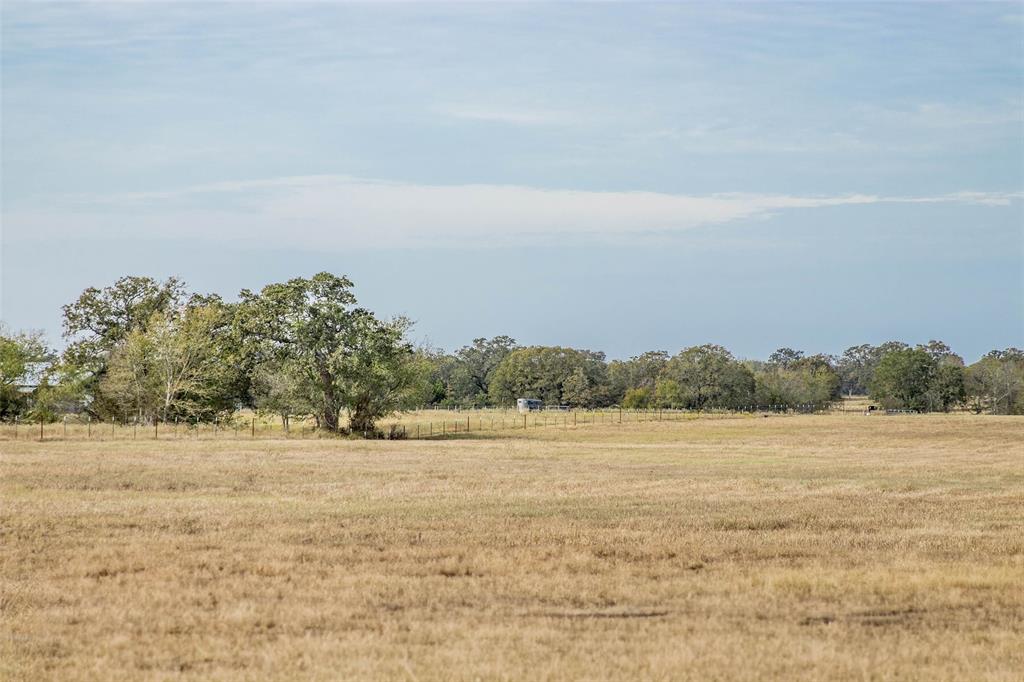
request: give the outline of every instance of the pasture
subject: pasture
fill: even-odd
[[[488,680],[694,679],[1020,680],[1024,660],[1024,419],[970,415],[858,416],[834,415],[710,418],[483,431],[433,440],[221,439],[1,441],[0,467],[0,677],[13,680],[302,679]]]

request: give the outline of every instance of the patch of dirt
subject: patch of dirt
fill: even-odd
[[[125,574],[131,575],[144,572],[146,568],[140,567],[105,567],[85,573],[85,577],[96,579],[110,578]]]
[[[839,621],[844,623],[874,626],[882,626],[903,624],[920,616],[922,610],[911,608],[905,609],[882,609],[853,612],[842,616],[827,614],[804,617],[798,623],[803,626],[826,625]]]
[[[794,527],[795,523],[791,519],[774,518],[776,519],[769,518],[765,519],[739,520],[732,519],[718,520],[711,525],[715,530],[730,531],[744,531],[767,532],[785,530]]]
[[[530,617],[564,618],[569,619],[633,619],[656,618],[667,616],[670,612],[666,610],[643,610],[621,611],[581,611],[547,612],[525,614]]]
[[[466,577],[478,577],[483,574],[473,572],[470,568],[442,568],[439,572],[439,574],[447,578]]]
[[[901,624],[920,616],[921,611],[913,608],[905,609],[879,610],[871,610],[853,613],[846,617],[848,621],[858,623],[865,625],[880,626]]]

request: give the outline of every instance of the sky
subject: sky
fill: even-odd
[[[415,340],[451,350],[482,336],[509,334],[524,344],[570,345],[621,357],[719,342],[741,357],[764,357],[780,346],[834,354],[860,343],[946,341],[970,362],[991,349],[1024,345],[1024,4],[1016,3],[446,3],[235,3],[2,3],[1,318],[10,329],[43,329],[60,346],[61,308],[88,286],[105,286],[123,275],[180,276],[193,290],[235,297],[239,290],[325,270],[351,277],[359,302],[381,314],[412,317]]]

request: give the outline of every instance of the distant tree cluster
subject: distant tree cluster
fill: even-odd
[[[66,350],[58,356],[46,349],[39,334],[3,334],[0,340],[3,359],[2,418],[54,419],[63,414],[82,413],[97,419],[141,422],[200,421],[227,419],[245,406],[281,416],[286,428],[292,416],[313,417],[324,430],[373,432],[378,418],[424,399],[416,390],[429,372],[405,338],[409,324],[405,319],[382,320],[357,305],[350,280],[321,272],[313,277],[268,285],[258,292],[242,290],[237,303],[228,303],[215,295],[187,294],[184,285],[174,278],[161,282],[145,277],[125,277],[105,288],[89,288],[63,309]]]
[[[994,351],[970,367],[944,343],[936,341],[914,347],[898,342],[850,347],[839,357],[780,348],[765,360],[739,360],[721,346],[709,344],[687,348],[672,356],[664,351],[650,351],[626,360],[606,361],[603,353],[559,347],[519,347],[507,336],[491,340],[479,339],[451,355],[438,354],[432,358],[432,403],[447,406],[509,405],[516,397],[538,398],[548,404],[590,408],[617,405],[625,408],[740,409],[755,406],[829,405],[848,395],[868,395],[886,408],[922,411],[946,411],[963,405],[981,413],[1024,414],[1024,365],[1021,350]],[[458,378],[468,375],[477,377],[471,385]]]
[[[452,353],[409,343],[409,322],[402,318],[385,320],[358,306],[348,278],[322,273],[268,285],[258,292],[243,290],[232,304],[215,295],[191,294],[175,277],[162,282],[146,277],[123,277],[108,287],[90,288],[63,309],[65,349],[60,355],[47,348],[41,333],[15,333],[0,327],[0,419],[52,419],[79,412],[96,419],[148,422],[227,420],[243,407],[278,416],[287,430],[293,417],[312,418],[327,431],[372,433],[378,420],[398,410],[421,406],[470,407],[509,406],[522,396],[580,409],[618,405],[625,408],[740,409],[752,406],[827,405],[846,395],[868,395],[886,408],[943,412],[963,405],[979,413],[1024,414],[1024,351],[1013,348],[991,352],[970,367],[944,343],[935,341],[913,347],[900,342],[853,346],[837,357],[781,348],[764,360],[739,360],[721,346],[708,344],[686,348],[674,354],[652,350],[626,360],[607,360],[602,352],[558,346],[520,346],[510,337],[479,338]]]

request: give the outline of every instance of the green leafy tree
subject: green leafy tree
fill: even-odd
[[[32,394],[32,406],[29,414],[32,419],[41,419],[45,421],[53,421],[69,413],[87,412],[95,415],[95,411],[90,408],[96,392],[96,377],[80,366],[66,363],[62,354],[48,365],[43,373],[38,386]]]
[[[146,324],[135,327],[110,353],[106,369],[98,388],[107,408],[123,418],[132,414],[135,419],[168,421],[180,417],[188,419],[207,419],[236,409],[242,401],[243,369],[237,361],[237,350],[231,330],[231,308],[215,301],[196,305],[187,305],[165,312],[154,312]]]
[[[877,364],[870,386],[870,396],[888,408],[927,410],[930,406],[929,394],[938,364],[928,352],[922,349],[903,348],[886,353]]]
[[[277,363],[269,362],[260,365],[255,371],[251,384],[254,406],[261,412],[269,413],[280,416],[285,433],[290,432],[290,422],[292,418],[310,415],[315,412],[315,403],[310,391],[310,386],[303,374],[293,363],[286,360]]]
[[[0,325],[0,420],[11,420],[24,414],[29,407],[32,390],[39,381],[47,364],[53,360],[53,354],[46,345],[42,332],[38,331],[31,332],[11,333],[4,327]]]
[[[144,330],[154,313],[167,313],[180,305],[185,298],[184,285],[174,277],[161,282],[148,277],[129,276],[118,279],[113,285],[102,288],[91,287],[85,290],[76,301],[63,307],[63,334],[68,343],[61,360],[60,377],[68,382],[64,387],[64,394],[77,394],[89,411],[98,416],[118,413],[119,407],[106,400],[99,388],[107,371],[107,366],[113,352],[135,330]]]
[[[582,367],[576,367],[573,371],[564,381],[562,387],[562,403],[572,407],[587,407],[595,403],[590,381]]]
[[[85,290],[74,303],[63,306],[64,334],[76,348],[104,351],[110,351],[134,329],[144,328],[154,313],[167,311],[177,306],[184,299],[184,284],[173,276],[162,283],[148,277],[128,276],[118,279],[113,285],[102,288],[91,287]]]
[[[652,396],[658,379],[669,359],[669,353],[660,351],[649,351],[625,361],[612,361],[608,366],[611,396],[613,402],[623,402],[627,393],[634,389],[649,389]]]
[[[465,346],[455,352],[449,380],[451,396],[454,402],[464,405],[481,406],[487,405],[490,400],[490,384],[495,371],[507,355],[517,347],[515,339],[508,336],[497,336],[491,339],[481,338],[474,339],[471,345]]]
[[[789,370],[798,372],[803,391],[799,398],[803,403],[826,404],[840,400],[842,395],[842,381],[833,357],[821,353],[809,356],[804,356],[789,365]]]
[[[159,418],[166,422],[176,416],[207,419],[219,413],[233,410],[242,399],[242,386],[246,383],[241,377],[236,360],[239,354],[231,332],[232,310],[218,301],[197,305],[191,304],[172,314],[155,313],[145,331],[153,346],[153,370],[160,385],[160,399]]]
[[[354,327],[355,343],[337,357],[337,365],[345,408],[348,412],[350,429],[355,433],[374,434],[377,420],[409,405],[409,397],[416,389],[418,370],[412,346],[404,340],[411,323],[403,318],[387,321],[378,320],[370,314],[359,316]]]
[[[626,409],[645,409],[655,405],[655,388],[631,388],[626,391],[621,401],[621,406]]]
[[[863,344],[847,348],[839,359],[838,364],[838,369],[841,379],[841,388],[843,393],[847,395],[865,395],[868,391],[868,386],[873,375],[876,362],[873,345]]]
[[[964,403],[966,398],[965,370],[961,365],[947,362],[940,362],[935,369],[927,395],[929,410],[948,411],[955,406]]]
[[[182,392],[185,404],[190,406],[190,417],[206,420],[231,413],[249,403],[251,395],[250,385],[254,368],[247,364],[241,342],[236,333],[234,323],[238,305],[225,303],[217,296],[192,296],[179,319],[179,331],[186,336],[196,339],[196,343],[204,347],[204,352],[197,357],[198,374],[202,378],[195,384],[201,389],[194,392],[187,390]]]
[[[736,360],[729,351],[719,345],[708,344],[685,349],[669,360],[661,378],[675,383],[664,385],[674,387],[674,391],[658,389],[658,397],[667,401],[667,406],[691,409],[736,408],[752,404],[754,396],[755,382],[753,374],[746,366]]]
[[[456,361],[453,356],[445,354],[442,350],[424,346],[415,349],[412,361],[415,367],[415,380],[413,388],[409,391],[404,409],[416,409],[423,406],[445,403],[449,398],[448,388],[451,382],[450,378]]]
[[[610,386],[603,353],[562,347],[536,346],[516,349],[509,353],[494,372],[489,390],[493,404],[510,405],[519,397],[536,398],[550,405],[564,404],[563,393],[566,382],[580,370],[587,383],[586,402],[580,406],[593,407],[609,404]],[[570,383],[570,397],[577,401],[583,397],[577,390],[581,383],[577,376]]]
[[[676,380],[662,377],[658,380],[655,389],[655,405],[659,407],[679,409],[685,407],[685,400],[682,386]]]
[[[756,384],[755,401],[758,405],[781,405],[790,406],[808,404],[823,406],[838,400],[841,396],[841,379],[829,356],[817,355],[806,357],[801,353],[798,357],[786,359],[786,362],[753,363]]]
[[[897,341],[890,341],[877,346],[865,344],[848,348],[838,360],[836,367],[841,379],[841,392],[847,395],[865,395],[869,393],[871,382],[878,363],[885,354],[894,351],[908,348],[907,344]]]
[[[290,362],[302,376],[315,400],[319,424],[328,431],[342,431],[340,416],[343,410],[348,413],[350,430],[359,433],[373,433],[376,420],[399,409],[415,385],[416,375],[412,347],[403,340],[409,323],[403,319],[384,321],[377,319],[370,311],[356,307],[350,279],[321,272],[308,279],[300,278],[265,286],[258,294],[243,289],[235,323],[245,352],[255,367],[266,362]]]
[[[923,411],[946,411],[967,400],[966,375],[961,358],[950,350],[946,344],[934,340],[913,348],[902,345],[883,353],[875,367],[870,386],[871,396],[889,408],[913,409]]]
[[[776,349],[769,357],[768,364],[779,366],[787,368],[802,359],[804,355],[803,351],[795,350],[787,347]]]
[[[129,332],[112,351],[107,361],[107,368],[100,383],[100,389],[110,405],[116,406],[123,420],[148,421],[160,409],[161,385],[154,367],[155,352],[152,340],[143,329],[137,327]]]
[[[943,364],[950,364],[964,367],[963,359],[952,350],[946,343],[936,340],[931,340],[926,344],[919,344],[917,348],[924,351],[938,363]]]
[[[965,375],[965,391],[972,409],[977,412],[987,411],[997,414],[1024,414],[1024,351],[1014,348],[1003,350],[994,350],[966,369]]]

